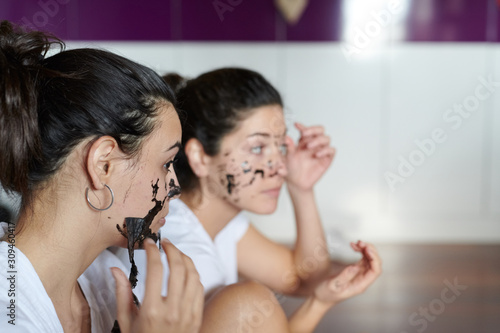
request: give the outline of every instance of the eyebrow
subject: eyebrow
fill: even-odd
[[[251,134],[247,136],[247,138],[257,136],[269,137],[272,136],[268,133],[262,132],[257,132],[252,134]],[[285,130],[281,136],[275,136],[278,137],[286,136],[287,130],[287,128],[285,128]]]
[[[267,133],[260,132],[256,132],[256,133],[251,134],[246,137],[262,136],[265,137],[269,137],[271,136]]]
[[[171,151],[172,149],[177,148],[181,149],[182,146],[180,142],[178,140],[177,142],[172,145],[172,146],[165,150],[165,152]]]

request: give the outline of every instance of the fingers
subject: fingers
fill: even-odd
[[[307,127],[300,123],[296,122],[294,125],[299,131],[302,137],[316,136],[324,134],[324,127],[322,126],[311,126]]]
[[[345,268],[334,278],[329,282],[329,288],[334,291],[338,292],[343,290],[344,289],[349,285],[350,281],[354,279],[354,278],[358,273],[360,269],[359,266],[355,265],[350,265]]]
[[[307,149],[313,149],[317,147],[326,146],[328,146],[330,143],[330,137],[325,135],[320,135],[322,136],[316,136],[312,138],[311,139],[306,145]]]
[[[325,157],[332,158],[335,156],[336,150],[335,148],[331,147],[326,147],[314,153],[314,156],[317,158],[323,158]]]
[[[296,149],[296,146],[293,140],[290,136],[286,136],[285,138],[285,142],[287,150],[287,155],[293,155]]]
[[[168,283],[168,295],[166,301],[169,312],[170,321],[182,321],[195,328],[201,324],[204,301],[203,287],[200,281],[199,275],[191,259],[178,250],[173,244],[166,242],[161,242],[167,256],[170,272]]]
[[[371,267],[374,272],[377,276],[381,274],[382,268],[382,262],[377,250],[376,249],[372,244],[368,244],[367,248],[366,249],[366,254],[369,259],[370,259]]]
[[[182,310],[184,314],[190,314],[192,322],[193,321],[201,323],[204,304],[204,296],[203,287],[200,281],[199,275],[191,259],[183,254],[183,257],[186,269],[185,284],[185,289],[183,297],[183,301]]]
[[[129,280],[123,272],[118,268],[112,266],[111,272],[115,280],[116,288],[117,315],[117,319],[122,333],[128,333],[130,330],[132,318],[135,311],[132,309],[136,306],[133,303],[132,295],[132,291]]]
[[[382,270],[382,266],[381,259],[374,245],[369,243],[359,241],[356,243],[351,243],[351,247],[356,251],[362,253],[363,257],[358,264],[364,269],[364,275],[368,275],[368,282],[371,283],[380,275]]]
[[[346,267],[336,276],[324,281],[325,283],[321,283],[315,291],[315,296],[320,300],[334,304],[364,292],[374,281],[380,273],[380,259],[373,245],[360,241],[350,244],[354,250],[363,254],[363,258],[358,263],[352,264]]]
[[[166,254],[169,268],[170,272],[168,282],[168,293],[167,302],[171,308],[178,309],[181,301],[184,290],[184,281],[186,274],[186,269],[183,258],[182,259],[182,254],[174,245],[167,241],[162,241],[162,245]]]
[[[142,303],[147,304],[152,301],[158,299],[158,295],[161,295],[162,288],[163,272],[163,268],[161,260],[160,253],[155,244],[154,241],[148,238],[144,243],[144,247],[146,252],[147,260],[147,269],[144,302]]]
[[[313,156],[317,158],[329,157],[333,158],[335,154],[335,149],[330,146],[330,137],[324,134],[324,130],[323,126],[315,126],[307,127],[299,123],[295,123],[295,127],[300,131],[301,136],[299,140],[298,147],[300,149],[305,149],[313,151]]]

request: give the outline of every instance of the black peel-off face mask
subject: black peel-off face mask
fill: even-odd
[[[148,213],[144,218],[130,217],[125,218],[125,221],[122,227],[116,225],[118,230],[127,240],[127,245],[129,256],[129,260],[132,265],[129,278],[132,288],[136,288],[138,271],[134,258],[134,251],[137,243],[139,249],[143,247],[143,243],[146,238],[150,238],[156,241],[160,240],[160,232],[156,233],[152,233],[151,226],[152,222],[159,212],[163,209],[165,202],[179,194],[180,194],[181,190],[180,186],[176,185],[174,179],[171,179],[169,183],[169,191],[163,200],[157,200],[157,196],[159,187],[158,185],[159,179],[154,184],[152,181],[152,200],[155,204],[153,208]],[[165,183],[165,187],[167,190],[167,186]]]
[[[128,217],[126,218],[122,228],[117,224],[116,226],[118,230],[127,240],[127,244],[131,269],[129,277],[129,281],[133,290],[137,283],[138,270],[134,258],[135,245],[138,244],[139,249],[143,247],[143,243],[146,238],[152,238],[155,242],[160,240],[160,230],[157,234],[153,233],[150,227],[155,216],[163,209],[165,202],[178,195],[181,193],[181,187],[175,183],[174,179],[171,179],[169,183],[169,191],[167,188],[167,184],[165,184],[165,188],[168,192],[166,197],[161,201],[156,199],[159,187],[158,185],[159,179],[154,183],[152,181],[153,196],[152,201],[155,202],[155,205],[144,218]],[[121,331],[117,320],[115,320],[111,333],[120,333]],[[138,308],[140,305],[139,301],[134,293],[132,293],[134,303]],[[159,247],[161,250],[161,246],[159,243]]]

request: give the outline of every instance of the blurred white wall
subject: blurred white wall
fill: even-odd
[[[161,73],[174,71],[186,76],[193,76],[222,66],[241,66],[259,71],[277,87],[284,97],[288,122],[301,121],[308,125],[321,124],[325,126],[338,152],[332,167],[316,186],[317,199],[325,228],[332,242],[361,239],[374,242],[500,242],[500,70],[500,45],[478,43],[423,43],[397,44],[365,51],[348,60],[339,43],[126,43],[105,42],[98,43],[68,43],[69,48],[87,46],[106,48],[149,66]],[[279,241],[291,242],[295,235],[293,212],[285,190],[283,190],[278,211],[270,216],[251,216],[257,227],[268,236]],[[292,129],[291,133],[296,139],[297,133]]]

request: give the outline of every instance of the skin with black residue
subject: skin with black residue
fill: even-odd
[[[261,177],[264,178],[264,171],[260,169],[256,170],[255,169],[254,175],[250,181],[249,185],[250,183],[250,185],[255,181],[256,177],[257,174],[261,174]]]
[[[228,184],[227,185],[227,191],[230,196],[233,190],[237,185],[238,184],[234,183],[234,175],[227,174],[226,176]]]
[[[181,187],[175,183],[174,179],[170,179],[169,186],[170,191],[169,189],[167,196],[169,200],[173,197],[174,197],[181,194]]]
[[[157,234],[153,233],[150,228],[152,222],[155,216],[163,209],[165,202],[170,200],[173,197],[181,193],[181,187],[175,183],[174,179],[171,179],[169,183],[169,190],[166,197],[161,201],[157,200],[156,198],[159,188],[158,184],[159,180],[158,178],[155,184],[152,181],[153,196],[152,201],[155,202],[155,205],[144,218],[137,218],[129,217],[125,218],[125,222],[122,228],[127,230],[126,234],[118,224],[116,226],[118,230],[128,241],[128,245],[129,259],[131,263],[131,270],[129,278],[132,288],[135,288],[137,282],[138,270],[134,258],[134,254],[135,244],[138,243],[140,248],[141,248],[145,239],[150,238],[154,240],[155,242],[160,239],[160,232]],[[116,320],[111,332],[114,333],[121,333],[118,323]],[[140,305],[139,301],[134,293],[132,293],[134,303],[138,308]],[[167,191],[167,186],[165,183],[165,188]]]
[[[278,173],[277,171],[274,173],[269,175],[270,178],[274,177],[279,174]]]
[[[221,185],[225,187],[225,191],[235,202],[239,201],[239,190],[253,185],[258,178],[259,174],[263,180],[265,177],[272,178],[278,175],[280,171],[276,167],[278,161],[267,159],[261,162],[257,165],[246,159],[241,162],[235,162],[238,160],[230,156],[233,151],[227,151],[222,155],[225,157],[229,156],[225,163],[218,164],[217,166],[218,180]],[[275,140],[274,144],[279,147],[281,143]],[[228,199],[225,195],[223,199]],[[283,157],[286,154],[282,153]]]
[[[172,189],[162,201],[156,199],[159,187],[158,184],[159,178],[154,185],[152,181],[153,195],[152,201],[155,202],[155,205],[144,218],[128,217],[126,218],[122,228],[117,224],[116,226],[118,230],[128,241],[128,246],[129,259],[132,265],[129,280],[133,288],[136,288],[138,271],[134,259],[134,253],[135,245],[138,244],[140,249],[141,248],[145,239],[150,238],[156,242],[158,239],[158,235],[152,232],[150,227],[156,215],[163,209],[165,202],[169,196],[170,192],[174,193],[175,192],[180,191],[180,187],[176,186],[178,189]]]

